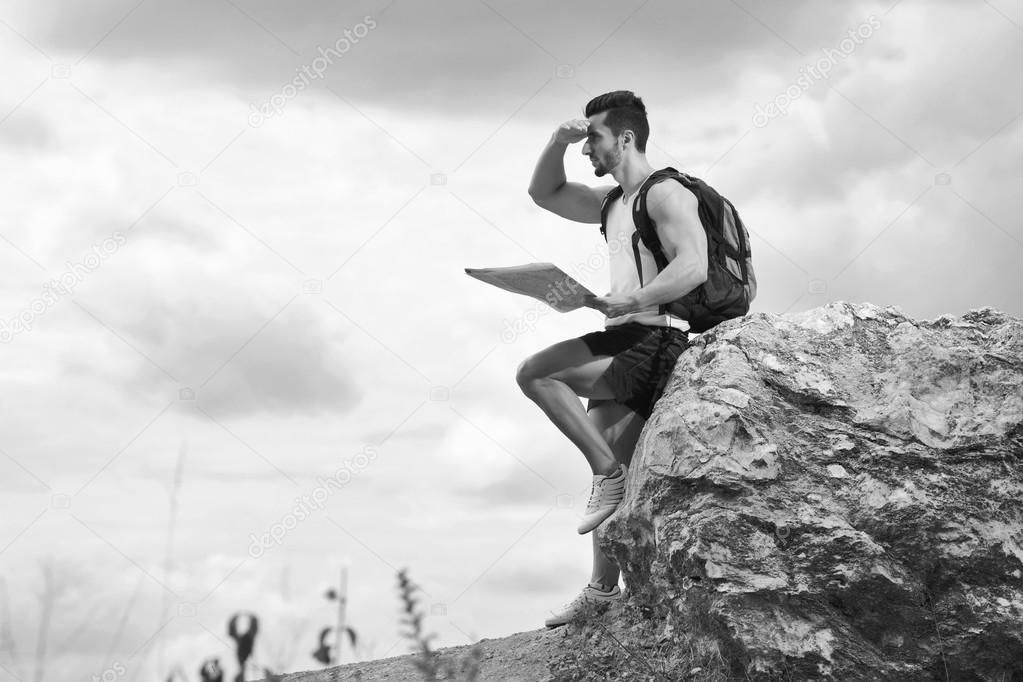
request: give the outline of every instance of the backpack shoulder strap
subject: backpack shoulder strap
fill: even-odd
[[[669,178],[673,178],[686,185],[683,179],[684,174],[671,167],[667,167],[653,173],[643,184],[639,189],[636,200],[633,205],[633,219],[638,236],[653,255],[659,271],[667,266],[667,259],[665,255],[653,221],[651,220],[647,211],[647,194],[652,186]],[[634,248],[638,269],[640,266],[638,248]]]
[[[623,190],[620,185],[611,189],[605,196],[602,201],[600,209],[600,230],[603,237],[607,240],[606,229],[606,221],[609,208],[612,203],[623,195]]]
[[[663,269],[667,262],[654,224],[646,210],[646,194],[650,186],[668,178],[674,178],[696,196],[699,204],[698,211],[700,221],[708,240],[708,258],[723,265],[727,257],[738,263],[743,281],[747,281],[748,271],[746,260],[750,255],[747,231],[734,206],[704,181],[669,167],[654,173],[641,190],[634,207],[634,220],[637,232],[641,234],[645,245],[654,254],[659,269]],[[723,232],[727,227],[725,223],[731,224],[730,233],[734,233],[734,244],[730,242]]]

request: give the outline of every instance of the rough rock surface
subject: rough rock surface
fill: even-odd
[[[630,471],[625,503],[609,521],[603,545],[621,566],[632,599],[657,607],[674,626],[711,640],[752,679],[1023,679],[1023,322],[988,308],[924,322],[911,320],[896,309],[863,304],[835,303],[797,315],[756,314],[723,324],[701,336],[679,360],[664,395],[642,434]]]

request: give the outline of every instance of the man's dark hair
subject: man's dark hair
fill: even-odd
[[[584,111],[586,118],[600,113],[607,112],[604,123],[609,127],[613,134],[617,136],[627,129],[632,130],[635,136],[636,149],[640,152],[645,152],[646,143],[649,135],[649,127],[647,119],[645,106],[642,100],[631,91],[621,90],[599,95],[588,102]]]

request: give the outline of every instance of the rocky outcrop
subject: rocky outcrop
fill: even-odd
[[[988,308],[920,323],[891,308],[837,303],[803,313],[784,316],[757,314],[723,324],[701,336],[679,360],[665,394],[645,428],[632,463],[625,502],[605,527],[604,546],[620,565],[632,598],[672,628],[716,645],[736,672],[760,679],[1023,679],[1023,322]]]
[[[600,629],[568,627],[485,641],[480,680],[726,680],[1023,680],[1023,322],[990,309],[916,322],[893,308],[836,303],[796,315],[755,314],[725,323],[698,337],[678,361],[665,393],[644,429],[631,465],[624,504],[602,528],[602,544],[622,568],[628,598],[600,617]],[[287,677],[294,682],[337,679],[420,680],[409,656]],[[459,658],[465,651],[442,652]]]

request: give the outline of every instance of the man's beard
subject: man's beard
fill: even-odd
[[[607,160],[611,162],[606,164],[605,159],[601,159],[598,155],[596,159],[597,163],[594,167],[594,172],[597,177],[602,177],[607,174],[621,162],[622,156],[622,150],[617,147],[608,152]]]

